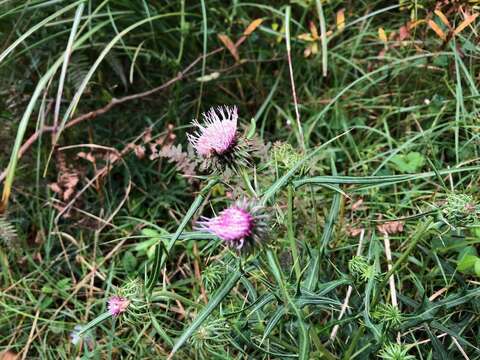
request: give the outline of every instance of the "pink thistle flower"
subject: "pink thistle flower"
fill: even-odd
[[[236,143],[236,138],[238,114],[236,105],[232,107],[226,106],[218,106],[216,109],[212,107],[207,113],[203,113],[204,123],[202,124],[195,120],[193,123],[198,129],[195,133],[186,135],[198,154],[204,157],[209,157],[213,155],[222,155],[232,150]]]
[[[203,220],[197,223],[199,230],[203,230],[212,233],[225,242],[226,244],[239,250],[243,249],[245,245],[253,245],[253,243],[260,243],[265,236],[267,229],[266,221],[267,217],[263,212],[263,208],[245,200],[241,200],[220,212],[218,216],[211,218],[203,218]]]
[[[126,311],[130,303],[130,302],[127,298],[116,296],[112,296],[108,301],[108,309],[109,313],[113,316],[117,316]]]

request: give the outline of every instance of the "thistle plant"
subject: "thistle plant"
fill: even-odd
[[[195,349],[196,353],[205,358],[219,358],[225,355],[225,346],[231,341],[229,333],[231,332],[230,326],[226,320],[222,318],[213,318],[213,319],[206,321],[193,335],[189,340],[190,345]]]
[[[450,357],[478,359],[480,344],[480,233],[478,88],[480,69],[478,58],[479,0],[326,1],[316,0],[244,2],[200,1],[4,1],[0,1],[3,41],[0,60],[2,70],[0,148],[0,186],[4,190],[0,206],[0,332],[2,340],[0,358],[225,359],[432,359]],[[305,43],[319,54],[302,57]],[[426,211],[422,204],[443,200]],[[184,115],[201,105],[198,115]]]
[[[210,292],[215,290],[220,284],[224,276],[225,265],[215,262],[206,267],[202,272],[202,280],[206,290]]]
[[[132,279],[117,290],[117,298],[121,298],[127,305],[122,310],[122,320],[131,324],[143,323],[149,317],[149,303],[146,297],[146,290],[142,281],[138,279]]]
[[[273,156],[272,156],[278,168],[282,169],[287,171],[291,169],[295,164],[303,159],[304,155],[295,149],[288,143],[276,142],[273,146],[272,152]],[[306,173],[308,169],[308,165],[303,164],[299,170],[300,174]]]
[[[400,310],[396,307],[391,304],[387,303],[379,303],[376,307],[372,313],[372,317],[378,321],[382,323],[387,325],[387,327],[396,326],[400,326],[403,320],[403,316]]]

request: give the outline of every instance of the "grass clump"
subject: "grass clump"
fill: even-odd
[[[474,2],[398,1],[319,1],[269,2],[173,1],[71,2],[35,0],[27,2],[4,1],[0,29],[4,45],[0,52],[1,98],[0,160],[2,191],[0,225],[0,354],[19,358],[304,359],[382,359],[478,358],[479,295],[478,166],[478,5]]]

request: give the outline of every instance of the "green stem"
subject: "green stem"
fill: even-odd
[[[146,285],[147,292],[151,292],[156,283],[162,268],[169,254],[185,228],[195,213],[202,203],[204,199],[211,189],[219,182],[219,178],[212,178],[197,196],[172,237],[166,248],[162,247],[161,243],[157,244],[155,251],[154,263],[153,268],[148,277]],[[163,248],[165,251],[161,252]]]
[[[78,333],[78,336],[82,336],[84,334],[89,330],[92,328],[96,327],[98,324],[111,317],[112,316],[110,312],[108,311],[107,311],[98,316],[83,327],[82,328]]]
[[[294,192],[292,184],[289,184],[287,188],[288,188],[287,211],[287,235],[290,245],[292,253],[293,263],[297,281],[301,278],[301,271],[299,259],[299,254],[294,233],[293,222],[293,206]]]
[[[297,306],[289,293],[283,277],[282,272],[278,264],[278,260],[272,249],[267,249],[266,254],[268,263],[270,270],[276,281],[284,298],[285,307],[293,310],[298,320],[299,338],[299,359],[305,359],[309,358],[310,338],[310,324],[305,321],[305,317],[302,309]],[[329,360],[337,359],[320,343],[315,343],[318,351],[322,354],[321,357]]]
[[[247,169],[243,167],[239,170],[241,177],[245,185],[245,187],[250,196],[257,198],[257,195],[254,189],[251,184],[248,174]]]

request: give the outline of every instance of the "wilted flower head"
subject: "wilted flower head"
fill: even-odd
[[[246,165],[248,162],[248,153],[245,139],[237,134],[238,111],[236,106],[219,106],[215,108],[212,107],[208,112],[202,114],[204,120],[202,124],[194,119],[193,124],[197,129],[193,134],[187,134],[189,141],[193,146],[197,154],[205,160],[205,167],[211,167],[222,170],[228,168],[235,169],[237,165]]]
[[[13,248],[16,244],[17,236],[17,232],[14,226],[8,219],[5,215],[0,215],[0,243],[4,242],[3,243],[10,248]]]
[[[198,224],[198,229],[207,231],[217,236],[228,245],[238,250],[244,250],[255,244],[261,244],[266,235],[268,227],[267,222],[268,217],[263,211],[263,207],[258,205],[253,201],[249,201],[244,199],[237,202],[233,205],[220,212],[218,216],[211,218],[203,218]]]
[[[108,301],[108,309],[109,313],[113,316],[117,316],[126,311],[130,303],[130,302],[127,298],[118,296],[112,296]]]

